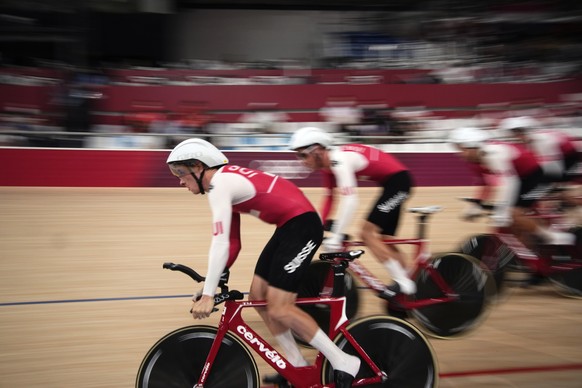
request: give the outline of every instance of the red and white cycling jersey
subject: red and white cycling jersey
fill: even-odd
[[[481,154],[481,163],[472,165],[475,172],[481,176],[485,185],[495,182],[496,186],[494,202],[497,204],[495,212],[499,218],[508,217],[510,209],[517,201],[522,180],[523,180],[541,168],[534,154],[522,144],[496,141],[489,141],[482,146],[480,150]],[[483,200],[490,200],[489,195],[495,192],[488,187],[483,185],[482,194],[478,197]],[[491,179],[492,175],[496,179]]]
[[[393,156],[375,147],[361,144],[349,144],[331,149],[329,155],[331,166],[329,170],[322,170],[323,178],[323,184],[326,189],[326,194],[322,205],[321,216],[323,220],[327,219],[331,211],[334,198],[333,189],[337,186],[342,196],[338,214],[334,224],[334,231],[343,231],[347,228],[358,205],[358,198],[357,194],[358,180],[372,181],[381,184],[394,174],[408,170],[401,162]]]
[[[565,160],[569,157],[574,156],[578,151],[573,139],[563,132],[552,130],[536,130],[528,133],[528,146],[534,153],[546,173],[553,175],[560,175],[564,172],[565,166]]]
[[[234,165],[227,165],[220,168],[211,179],[208,198],[212,214],[213,232],[209,256],[209,266],[203,292],[207,295],[214,295],[215,290],[220,276],[225,267],[230,267],[234,262],[240,250],[240,213],[247,213],[257,217],[268,224],[275,224],[278,228],[291,219],[307,212],[315,212],[314,207],[300,189],[291,182],[281,177],[264,172]]]
[[[482,173],[487,173],[505,176],[514,176],[518,178],[523,178],[528,176],[539,168],[539,164],[534,154],[522,144],[518,143],[510,143],[506,142],[490,141],[485,144],[482,148],[483,156],[483,160],[478,169],[482,169]]]
[[[357,186],[356,180],[366,180],[381,183],[385,181],[391,176],[407,169],[400,161],[393,156],[377,148],[371,146],[360,144],[349,144],[334,148],[330,152],[330,158],[332,165],[330,171],[324,171],[328,178],[325,183],[327,187],[333,187],[337,184],[338,188],[353,186]]]

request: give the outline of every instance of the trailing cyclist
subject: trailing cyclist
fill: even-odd
[[[488,189],[482,189],[478,196],[479,200],[495,203],[495,207],[491,219],[493,226],[500,228],[507,227],[518,237],[535,236],[539,243],[555,245],[571,245],[575,243],[575,235],[570,233],[552,230],[541,225],[532,218],[527,216],[528,210],[549,191],[550,186],[545,177],[544,172],[533,153],[520,143],[512,143],[489,140],[489,135],[485,130],[467,127],[452,130],[448,140],[457,147],[462,158],[470,164],[481,180],[480,184]],[[478,214],[483,210],[476,204],[470,204],[464,213],[465,216]],[[495,201],[490,199],[495,195]]]
[[[547,178],[560,192],[560,198],[564,207],[574,224],[579,224],[581,220],[579,214],[581,210],[582,186],[580,182],[582,166],[582,153],[577,147],[573,138],[562,131],[543,129],[536,120],[528,116],[520,117],[512,117],[502,120],[499,126],[500,130],[508,132],[516,138],[534,153],[544,171]]]
[[[547,177],[553,182],[572,182],[577,176],[576,172],[582,159],[582,154],[577,148],[573,139],[565,133],[556,130],[540,129],[537,121],[530,117],[526,116],[506,118],[500,122],[499,129],[503,131],[508,131],[529,149],[533,152],[543,169]]]
[[[391,275],[393,282],[379,296],[386,299],[391,299],[399,293],[412,294],[416,293],[416,284],[408,277],[406,256],[394,247],[384,244],[383,240],[395,238],[403,203],[409,198],[412,185],[412,178],[406,166],[393,156],[371,146],[360,144],[350,144],[334,147],[331,135],[318,127],[303,127],[293,134],[290,143],[290,147],[305,166],[314,171],[318,170],[323,173],[324,185],[326,192],[320,215],[324,223],[328,220],[334,201],[334,191],[336,187],[341,197],[335,221],[331,228],[332,235],[324,240],[322,246],[325,251],[329,252],[342,250],[344,234],[349,225],[358,206],[358,180],[366,180],[374,182],[384,190],[370,211],[360,230],[360,238]]]

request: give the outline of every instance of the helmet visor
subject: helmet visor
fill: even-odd
[[[318,144],[314,144],[312,145],[307,147],[303,149],[300,149],[296,151],[296,157],[299,159],[303,160],[307,158],[319,145]]]
[[[171,163],[173,164],[169,164],[169,168],[172,174],[178,178],[181,178],[187,175],[191,174],[189,167],[183,164],[179,164]]]

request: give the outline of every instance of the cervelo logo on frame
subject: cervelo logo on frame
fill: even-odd
[[[244,339],[257,350],[265,355],[265,357],[282,370],[286,368],[286,363],[281,357],[276,350],[271,349],[254,336],[252,332],[247,331],[246,327],[240,324],[237,328],[237,332],[241,334]]]

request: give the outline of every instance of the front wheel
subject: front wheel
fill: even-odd
[[[421,269],[416,276],[417,292],[414,297],[417,300],[427,300],[449,296],[456,297],[452,300],[413,309],[409,313],[429,335],[439,338],[447,338],[461,335],[477,327],[484,319],[495,294],[495,283],[490,272],[477,260],[469,256],[456,253],[448,253],[432,258],[429,267]],[[452,290],[452,295],[446,295],[439,284],[439,280],[444,281]]]
[[[480,234],[471,237],[462,242],[459,247],[459,251],[464,254],[468,255],[482,262],[491,272],[495,281],[496,291],[499,296],[503,296],[507,290],[506,279],[508,270],[517,266],[517,260],[514,253],[507,245],[503,243],[493,234]]]
[[[141,363],[136,380],[136,388],[192,388],[197,382],[217,332],[216,327],[197,325],[182,328],[168,334],[157,342],[149,351]],[[255,360],[240,340],[228,332],[223,339],[205,386],[211,388],[231,387],[236,388],[259,387],[259,373]]]
[[[413,325],[403,320],[387,316],[370,316],[355,320],[347,326],[347,330],[350,334],[382,372],[384,376],[383,381],[365,386],[371,387],[390,387],[429,388],[438,386],[438,364],[433,350],[430,344],[423,334]],[[335,339],[336,344],[344,351],[352,355],[359,355],[345,335],[341,332]],[[376,377],[370,367],[363,360],[355,380]],[[322,370],[322,380],[327,384],[333,381],[333,369],[329,362],[325,359]]]

